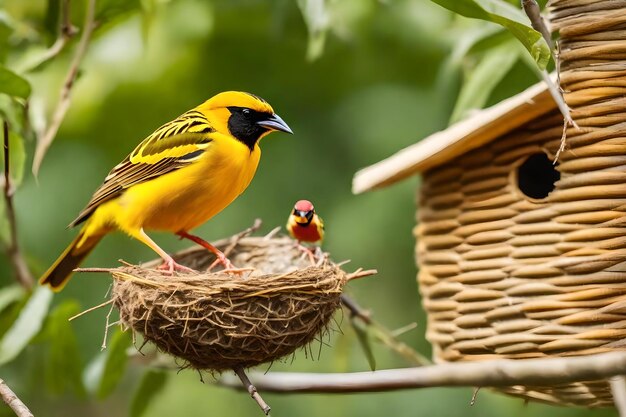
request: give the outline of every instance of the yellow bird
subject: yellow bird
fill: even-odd
[[[172,121],[162,126],[140,143],[122,162],[112,169],[86,206],[69,227],[84,223],[78,235],[39,281],[42,285],[46,284],[56,291],[60,291],[68,281],[73,271],[108,232],[119,230],[142,242],[157,252],[164,262],[161,267],[169,271],[190,269],[177,263],[146,234],[146,230],[169,231],[200,244],[213,252],[226,269],[235,268],[221,251],[202,239],[187,232],[202,224],[224,209],[246,189],[255,174],[261,154],[258,141],[272,131],[293,132],[264,99],[248,93],[231,91],[218,94]]]

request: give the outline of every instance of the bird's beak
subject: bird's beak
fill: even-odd
[[[306,211],[294,210],[294,212],[293,213],[297,223],[304,224],[308,224],[312,219],[314,214],[313,211]]]
[[[258,121],[257,124],[263,127],[273,130],[285,132],[293,135],[293,132],[289,126],[276,114],[272,114],[271,116],[266,119]]]

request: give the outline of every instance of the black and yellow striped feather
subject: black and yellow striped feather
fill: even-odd
[[[127,188],[179,169],[197,160],[206,151],[212,140],[208,135],[214,131],[204,115],[198,111],[191,110],[160,127],[144,140],[119,164],[110,171],[103,183],[96,191],[87,205],[68,227],[73,227],[87,220],[97,207],[103,203],[117,197]]]

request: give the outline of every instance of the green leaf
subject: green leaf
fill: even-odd
[[[8,95],[13,96],[24,98],[28,98],[31,92],[31,88],[30,83],[26,80],[5,67],[0,66],[0,93],[4,93]]]
[[[84,369],[82,377],[84,386],[85,386],[90,394],[94,395],[97,393],[102,376],[104,372],[105,365],[107,357],[105,352],[101,352],[92,359]]]
[[[54,39],[58,35],[59,27],[60,16],[61,2],[60,0],[48,0],[46,10],[45,17],[43,21],[43,28],[46,33],[50,39]]]
[[[546,68],[550,58],[550,49],[540,33],[531,27],[527,17],[522,10],[515,7],[501,0],[431,0],[434,2],[450,10],[466,17],[480,19],[498,24],[508,29],[525,47],[531,55],[539,68],[542,70]]]
[[[356,335],[366,357],[371,370],[374,371],[376,370],[376,362],[371,345],[371,341],[369,331],[369,327],[357,318],[353,317],[352,316],[351,321],[352,326],[355,331]]]
[[[145,415],[147,408],[162,390],[165,386],[169,374],[163,371],[149,370],[144,373],[138,388],[133,397],[130,410],[130,417],[140,417]]]
[[[466,117],[469,111],[482,108],[485,104],[494,89],[502,80],[511,69],[519,57],[519,52],[522,48],[517,48],[513,40],[501,44],[501,45],[486,52],[479,64],[474,68],[463,85],[460,92],[453,111],[450,122],[452,124]]]
[[[320,57],[323,52],[325,43],[326,35],[329,26],[330,20],[328,11],[326,7],[325,0],[298,0],[297,2],[308,30],[309,38],[307,52],[307,59],[312,61]]]
[[[22,127],[24,119],[22,114],[23,112],[23,106],[18,103],[15,99],[7,95],[0,94],[0,117],[8,122],[12,129],[18,130]],[[0,132],[0,143],[3,138]]]
[[[485,49],[482,45],[488,44],[487,48],[495,42],[500,43],[496,40],[501,37],[503,33],[510,37],[510,36],[503,28],[492,25],[482,25],[478,26],[472,27],[463,32],[463,36],[455,43],[447,63],[445,65],[459,65],[466,56],[472,52],[479,52]]]
[[[0,341],[0,365],[7,363],[14,359],[25,348],[28,343],[41,329],[53,295],[51,291],[44,287],[39,287],[33,291],[29,299],[20,312],[19,316],[8,330]]]
[[[9,43],[8,41],[10,36],[13,32],[13,25],[10,16],[4,11],[0,9],[0,62],[5,62],[9,49]]]
[[[0,314],[7,308],[14,303],[21,299],[25,292],[21,286],[17,285],[12,285],[0,289]]]
[[[62,394],[69,388],[77,395],[82,397],[87,394],[81,378],[82,364],[80,351],[75,333],[68,319],[79,312],[79,304],[74,300],[66,300],[52,311],[46,322],[46,328],[47,338],[50,342],[50,347],[44,370],[45,381],[50,391],[55,394]]]
[[[127,349],[132,345],[132,340],[130,332],[123,332],[118,328],[111,338],[106,351],[106,358],[96,395],[99,399],[103,399],[110,395],[116,387],[124,374],[128,360]]]
[[[140,10],[141,6],[141,0],[101,0],[97,2],[96,21],[104,23],[108,23],[130,13],[131,12]]]
[[[0,290],[0,339],[5,334],[17,318],[26,301],[26,291],[19,285],[16,284],[5,287]],[[0,204],[0,216],[3,216],[2,204]],[[0,227],[2,226],[2,222],[0,219]]]

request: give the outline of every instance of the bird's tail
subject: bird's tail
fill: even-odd
[[[74,270],[94,248],[105,234],[91,235],[85,236],[85,228],[83,228],[78,235],[39,280],[40,285],[49,285],[52,290],[56,292],[61,291],[69,280]]]

